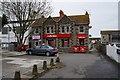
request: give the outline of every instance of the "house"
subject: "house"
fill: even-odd
[[[116,43],[120,43],[120,30],[103,30],[105,31],[101,31],[101,43],[106,45],[107,44]]]
[[[47,44],[51,46],[59,48],[59,50],[66,51],[71,51],[71,48],[74,46],[81,46],[82,51],[84,49],[82,48],[83,46],[86,51],[85,52],[89,51],[88,50],[89,34],[89,30],[91,27],[89,26],[90,22],[89,15],[87,11],[85,14],[86,15],[73,15],[69,16],[65,15],[63,11],[61,9],[59,13],[61,15],[58,17],[53,17],[49,16],[48,18],[43,17],[43,16],[34,22],[31,26],[32,28],[30,29],[34,30],[34,31],[29,38],[29,47],[33,47],[43,43]]]

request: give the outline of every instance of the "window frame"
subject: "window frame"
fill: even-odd
[[[34,33],[36,34],[39,34],[40,32],[40,28],[36,28],[35,27]],[[37,29],[38,29],[38,32],[36,33]]]

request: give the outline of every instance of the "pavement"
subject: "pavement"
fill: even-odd
[[[19,52],[15,51],[3,50],[1,52],[3,57],[4,56],[11,57],[16,56],[20,56],[28,54],[26,52],[26,51]]]

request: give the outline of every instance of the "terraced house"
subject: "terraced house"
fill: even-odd
[[[31,28],[35,30],[34,31],[32,35],[30,36],[29,41],[29,46],[31,47],[36,46],[42,43],[44,43],[54,47],[56,47],[60,50],[67,51],[71,51],[73,46],[81,46],[82,49],[82,46],[85,50],[86,53],[88,51],[89,37],[89,33],[90,25],[89,27],[90,21],[88,12],[85,13],[85,15],[75,15],[69,16],[65,15],[63,11],[61,9],[59,13],[61,15],[58,17],[52,17],[50,16],[47,18],[42,17],[37,20],[33,23],[31,27],[33,27]]]

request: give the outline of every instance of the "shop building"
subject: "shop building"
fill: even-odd
[[[62,10],[60,10],[59,14],[61,15],[58,17],[52,17],[50,16],[47,18],[42,17],[38,19],[33,23],[31,27],[33,27],[30,29],[34,29],[33,35],[32,33],[29,39],[29,43],[30,47],[36,46],[42,43],[44,43],[54,47],[56,47],[60,50],[65,51],[71,51],[73,46],[78,46],[85,47],[86,53],[88,50],[89,34],[89,30],[91,27],[89,26],[90,22],[89,15],[87,11],[85,14],[86,15],[76,15],[68,16],[64,14]]]

